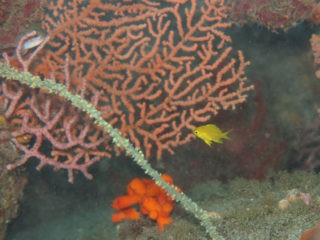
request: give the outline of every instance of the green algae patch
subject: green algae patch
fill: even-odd
[[[199,202],[201,206],[209,211],[219,212],[221,219],[212,219],[213,223],[217,228],[218,232],[227,239],[238,240],[248,239],[271,240],[298,240],[303,232],[309,229],[317,223],[320,219],[320,175],[299,171],[294,173],[282,172],[269,176],[265,181],[250,180],[239,178],[230,181],[226,184],[220,184],[216,181],[206,183],[195,187],[191,192],[192,197]]]

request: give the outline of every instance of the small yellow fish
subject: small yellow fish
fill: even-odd
[[[225,139],[230,140],[230,138],[226,135],[231,131],[222,132],[220,128],[213,124],[206,124],[208,125],[201,126],[196,128],[193,132],[195,135],[205,141],[205,143],[211,146],[212,142],[212,141],[218,143],[223,143],[222,139]]]

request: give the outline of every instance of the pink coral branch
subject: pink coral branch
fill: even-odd
[[[17,57],[24,71],[29,71],[36,75],[49,77],[58,83],[63,84],[72,92],[91,102],[95,107],[103,113],[103,117],[139,148],[144,151],[147,157],[156,156],[159,161],[165,151],[173,154],[176,147],[188,143],[194,136],[192,132],[195,126],[214,119],[221,109],[234,109],[246,100],[248,92],[253,89],[252,85],[246,86],[245,68],[249,65],[240,50],[237,57],[231,58],[231,39],[224,31],[231,25],[228,21],[228,9],[222,0],[208,1],[184,0],[180,1],[164,0],[156,3],[141,0],[133,1],[120,0],[115,3],[106,3],[100,0],[90,1],[62,1],[49,5],[43,24],[49,36],[39,46],[26,56],[22,56],[22,46],[29,39],[35,36],[34,32],[22,38],[17,48]],[[9,115],[20,127],[14,135],[18,139],[22,134],[31,135],[30,146],[17,142],[18,147],[25,152],[27,157],[39,157],[41,166],[48,164],[58,169],[63,168],[68,169],[69,181],[73,180],[73,170],[79,170],[88,176],[87,167],[104,156],[109,156],[113,148],[119,155],[120,149],[109,146],[109,139],[85,116],[59,98],[50,96],[46,91],[32,92],[24,89],[22,95],[19,91],[20,86],[11,92],[12,88],[4,86],[3,91],[10,90],[5,97],[9,102]],[[51,153],[43,153],[42,147],[46,142],[50,142]],[[12,167],[24,164],[28,160],[24,159]],[[37,64],[30,63],[38,53]],[[42,57],[38,54],[42,49],[44,53]]]

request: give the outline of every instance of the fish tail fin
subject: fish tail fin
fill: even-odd
[[[232,140],[231,139],[228,135],[232,129],[231,129],[227,131],[223,133],[222,139],[223,138],[228,140]]]

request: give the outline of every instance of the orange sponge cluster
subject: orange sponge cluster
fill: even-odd
[[[307,231],[303,233],[301,237],[300,236],[300,240],[316,240],[320,239],[320,223],[319,221],[318,225]]]
[[[114,201],[112,205],[113,208],[119,212],[112,214],[112,222],[117,222],[121,221],[126,218],[131,219],[140,219],[140,214],[136,209],[131,206],[139,204],[141,212],[145,215],[147,215],[153,220],[157,221],[159,230],[162,231],[165,224],[173,223],[173,220],[169,218],[170,214],[174,207],[175,203],[167,193],[152,180],[144,178],[143,179],[135,178],[127,185],[127,189],[128,195],[117,197]],[[173,181],[171,177],[163,173],[162,178],[170,185],[172,185]]]

